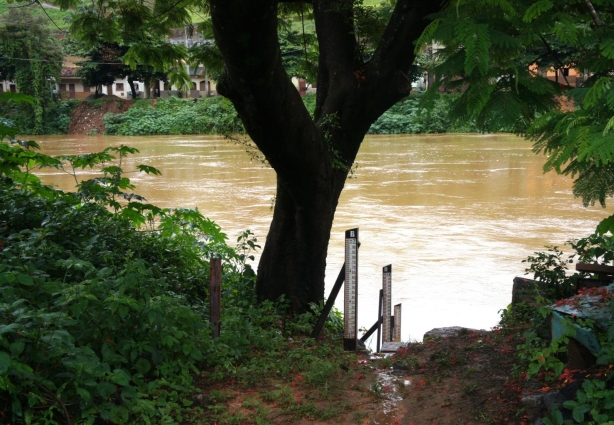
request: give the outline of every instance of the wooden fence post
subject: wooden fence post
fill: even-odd
[[[217,258],[211,258],[210,263],[210,282],[209,286],[210,304],[210,322],[213,328],[213,338],[219,337],[220,333],[221,300],[221,286],[222,274],[221,259]]]

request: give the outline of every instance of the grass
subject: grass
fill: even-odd
[[[60,9],[46,7],[43,9],[38,3],[34,3],[27,6],[13,3],[13,5],[17,5],[26,9],[36,16],[42,16],[50,20],[49,24],[52,28],[66,30],[69,28],[69,24],[68,19],[72,16],[71,12],[58,10]],[[9,10],[9,5],[7,0],[0,0],[0,15],[6,14]]]

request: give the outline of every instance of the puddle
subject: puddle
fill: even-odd
[[[377,383],[372,387],[372,391],[381,399],[381,404],[371,423],[375,425],[383,425],[392,424],[397,417],[399,410],[399,404],[403,399],[400,389],[401,388],[411,385],[411,381],[407,379],[400,380],[393,372],[392,368],[379,370],[377,373]]]

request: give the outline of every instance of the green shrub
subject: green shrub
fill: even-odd
[[[297,370],[317,370],[318,359],[333,355],[342,363],[340,344],[336,349],[310,340],[295,348],[288,340],[287,302],[256,304],[254,271],[244,263],[258,246],[249,230],[239,235],[237,248],[230,248],[220,228],[195,210],[183,209],[164,210],[140,202],[138,196],[127,192],[134,186],[122,174],[119,160],[137,150],[122,146],[91,154],[53,158],[34,152],[35,142],[0,143],[0,269],[0,409],[4,419],[14,424],[97,423],[197,423],[205,413],[192,405],[193,395],[200,393],[194,377],[206,369],[215,370],[215,376],[223,377],[232,372],[245,381],[255,382],[268,372],[273,376],[287,377]],[[71,170],[93,166],[103,177],[80,182],[76,193],[66,193],[41,185],[32,166],[46,165]],[[213,255],[223,259],[222,336],[211,339],[208,300],[209,260]],[[151,167],[138,166],[139,170],[154,173]],[[304,318],[310,324],[314,317]]]
[[[134,106],[124,113],[118,114],[107,114],[104,118],[106,134],[127,135],[184,134],[230,134],[245,133],[235,110],[230,101],[222,97],[203,98],[196,101],[189,99],[181,99],[172,97],[166,100],[160,98],[154,105],[149,102],[136,102]]]
[[[370,134],[407,134],[430,133],[443,133],[450,132],[457,133],[474,132],[478,131],[477,127],[474,122],[465,124],[450,121],[447,117],[447,113],[450,104],[458,95],[448,95],[442,94],[437,98],[432,106],[428,107],[421,105],[421,95],[418,94],[407,97],[393,106],[380,117],[371,127],[369,131]]]
[[[43,134],[67,134],[73,109],[81,102],[78,100],[70,100],[68,101],[56,101],[45,106],[43,113]],[[32,134],[34,131],[34,110],[32,105],[22,103],[6,102],[0,102],[0,116],[10,119],[16,126],[20,134]]]

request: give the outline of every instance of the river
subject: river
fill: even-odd
[[[367,137],[358,156],[355,177],[348,180],[337,211],[329,248],[326,287],[328,293],[343,262],[344,252],[344,229],[360,228],[358,326],[368,328],[376,321],[377,299],[383,265],[392,264],[392,304],[402,303],[402,340],[421,340],[423,333],[433,328],[454,325],[487,329],[498,323],[499,311],[511,302],[512,278],[524,275],[525,265],[521,261],[545,245],[563,245],[567,239],[587,236],[601,219],[614,212],[613,208],[585,207],[571,193],[571,179],[542,172],[543,157],[532,154],[530,143],[510,135],[397,135]],[[162,177],[135,174],[129,176],[137,186],[136,192],[161,207],[195,207],[222,226],[232,242],[239,231],[250,229],[264,243],[272,214],[271,206],[275,195],[275,172],[251,160],[242,147],[217,136],[159,136],[137,137],[85,136],[37,136],[43,152],[51,155],[84,153],[102,150],[106,146],[124,144],[138,148],[141,153],[129,160],[124,169],[141,162],[161,169]],[[74,182],[68,176],[46,171],[42,180],[70,190]],[[342,310],[343,296],[342,290],[336,304]]]

